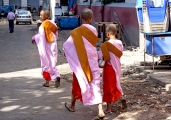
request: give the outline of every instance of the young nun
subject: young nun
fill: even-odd
[[[48,19],[50,16],[50,12],[47,10],[42,10],[40,13],[40,17],[42,20],[43,21],[40,27],[39,28],[39,32],[35,35],[32,38],[32,44],[36,44],[38,48],[41,64],[43,78],[45,79],[45,83],[42,85],[45,87],[49,87],[50,85],[49,83],[51,80],[55,80],[55,86],[57,89],[60,85],[60,74],[57,69],[56,67],[57,61],[57,57],[58,53],[57,48],[58,30],[58,29],[56,25],[52,20],[48,20]]]
[[[123,53],[123,45],[121,41],[116,38],[117,30],[117,28],[115,24],[109,24],[106,28],[106,34],[109,40],[103,43],[100,48],[102,49],[99,52],[98,50],[98,55],[99,59],[103,58],[105,62],[105,64],[103,68],[103,77],[102,75],[103,83],[103,102],[107,102],[107,107],[105,113],[107,114],[111,114],[112,112],[112,107],[111,103],[116,101],[120,99],[122,97],[123,93],[120,83],[121,73],[121,66],[120,59]],[[121,100],[122,106],[122,110],[126,109],[126,102],[123,98],[123,100]]]
[[[103,119],[105,115],[102,108],[102,97],[100,89],[100,73],[98,65],[98,57],[96,49],[96,44],[98,41],[96,28],[91,25],[90,24],[92,20],[93,14],[91,10],[87,8],[84,8],[81,14],[82,24],[82,25],[72,31],[70,36],[64,44],[63,47],[67,60],[73,72],[72,91],[71,99],[71,103],[69,105],[66,101],[65,106],[70,112],[75,112],[75,103],[77,99],[81,101],[85,106],[88,105],[98,105],[98,112],[99,110],[97,117],[94,119],[98,120],[102,120]]]

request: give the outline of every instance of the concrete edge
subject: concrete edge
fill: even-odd
[[[155,77],[153,73],[153,70],[148,70],[143,67],[145,66],[133,65],[126,65],[128,66],[124,66],[122,69],[122,76],[126,75],[130,75],[136,73],[144,73],[144,78],[149,80],[153,82],[155,84],[162,85],[160,86],[165,87],[166,91],[171,91],[171,84],[170,83],[166,83],[160,80],[160,78]]]
[[[153,74],[149,74],[149,81],[150,79],[153,83],[158,84],[164,87],[165,87],[167,83],[163,82],[159,79],[153,76]]]

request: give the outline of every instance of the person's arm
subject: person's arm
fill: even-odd
[[[35,39],[35,34],[32,38],[32,44],[36,44]]]

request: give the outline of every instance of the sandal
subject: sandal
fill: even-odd
[[[60,77],[57,77],[55,82],[55,86],[57,89],[60,85]]]
[[[103,113],[110,115],[114,112],[111,111],[106,111]]]
[[[105,116],[99,117],[100,116],[96,116],[94,120],[103,120]]]
[[[49,87],[49,84],[48,86],[45,82],[43,85],[45,87]]]
[[[121,101],[122,106],[121,111],[125,111],[127,107],[126,100],[124,99],[122,100]]]
[[[65,107],[66,107],[68,111],[72,112],[76,112],[73,110],[69,107],[67,102],[65,102]]]

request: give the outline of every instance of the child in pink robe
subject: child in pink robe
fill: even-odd
[[[123,93],[120,83],[121,75],[121,67],[120,58],[115,55],[114,53],[110,52],[109,51],[110,56],[110,60],[106,62],[103,68],[103,78],[102,76],[103,82],[103,102],[107,102],[107,108],[105,112],[106,114],[110,114],[112,113],[112,109],[111,102],[115,102],[116,101],[122,97]],[[123,47],[122,42],[115,37],[117,32],[116,25],[112,24],[109,24],[106,29],[107,37],[110,39],[107,42],[111,43],[114,46],[122,53],[123,51]],[[126,109],[126,102],[125,100],[121,100],[122,104],[122,110]],[[98,56],[100,60],[103,56],[102,50],[100,50],[99,52],[98,50]]]
[[[42,10],[40,13],[40,17],[43,21],[42,25],[39,27],[39,31],[38,34],[34,35],[32,38],[32,43],[37,45],[40,57],[41,64],[42,70],[42,74],[43,76],[46,81],[47,82],[42,85],[45,87],[49,87],[49,81],[53,80],[57,80],[55,82],[55,86],[56,88],[60,86],[60,75],[56,67],[57,61],[57,53],[58,55],[57,48],[57,43],[56,41],[58,37],[57,27],[55,23],[49,20],[48,21],[49,15],[49,11],[47,10]]]
[[[103,119],[105,115],[102,108],[102,97],[100,87],[100,73],[98,65],[98,57],[96,49],[96,47],[91,44],[87,39],[82,36],[82,38],[85,48],[86,53],[93,78],[94,79],[90,82],[88,82],[88,81],[85,74],[83,70],[80,62],[78,56],[75,45],[73,41],[73,37],[71,35],[63,45],[63,48],[68,62],[74,74],[73,75],[74,80],[73,81],[72,86],[73,84],[72,89],[80,90],[80,93],[78,90],[77,94],[81,94],[81,101],[82,101],[84,105],[93,105],[98,104],[99,113],[96,119]],[[81,16],[82,20],[82,26],[83,26],[89,29],[92,33],[96,35],[96,39],[97,37],[97,32],[96,28],[89,24],[92,20],[92,16],[93,14],[91,10],[87,8],[85,8],[82,12]],[[72,94],[71,103],[70,105],[66,103],[65,102],[65,107],[71,112],[75,112],[75,103],[77,98],[76,98],[74,94]],[[77,87],[79,88],[74,88]]]

